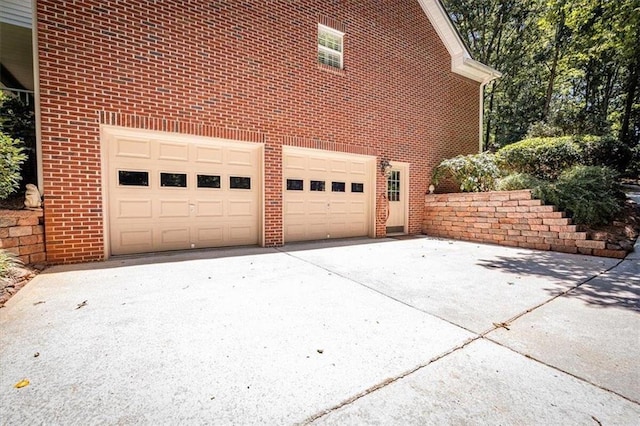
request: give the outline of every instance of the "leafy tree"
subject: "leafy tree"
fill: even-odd
[[[489,85],[485,91],[485,107],[484,140],[486,148],[495,149],[522,139],[530,129],[530,136],[550,136],[580,134],[615,135],[632,149],[640,143],[640,0],[518,0],[443,0],[452,19],[475,58],[503,72],[503,77]]]

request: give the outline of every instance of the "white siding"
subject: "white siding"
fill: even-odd
[[[27,28],[32,28],[32,0],[0,0],[0,22]]]

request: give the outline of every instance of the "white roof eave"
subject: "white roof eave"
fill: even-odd
[[[418,0],[419,3],[445,46],[451,57],[451,70],[453,72],[484,84],[502,76],[500,72],[473,59],[452,23],[450,19],[439,0]]]

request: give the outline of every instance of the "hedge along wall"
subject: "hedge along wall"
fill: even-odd
[[[0,248],[16,255],[26,264],[31,264],[46,262],[46,255],[44,241],[43,210],[0,210]]]
[[[586,232],[581,232],[578,226],[571,223],[571,219],[565,217],[565,213],[557,211],[557,207],[550,205],[542,205],[542,200],[532,199],[531,190],[475,193],[433,194],[426,195],[423,233],[427,235],[516,247],[619,258],[625,257],[627,251],[606,249],[606,241],[591,240]]]

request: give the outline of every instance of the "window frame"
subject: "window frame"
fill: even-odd
[[[318,23],[317,44],[317,50],[316,55],[318,64],[326,66],[335,69],[344,70],[344,37],[345,33],[325,25]],[[326,33],[336,37],[339,37],[340,41],[340,51],[335,50],[329,47],[323,46],[320,43],[320,36],[322,33]],[[330,54],[339,55],[340,61],[339,67],[320,61],[319,55],[321,51]]]

